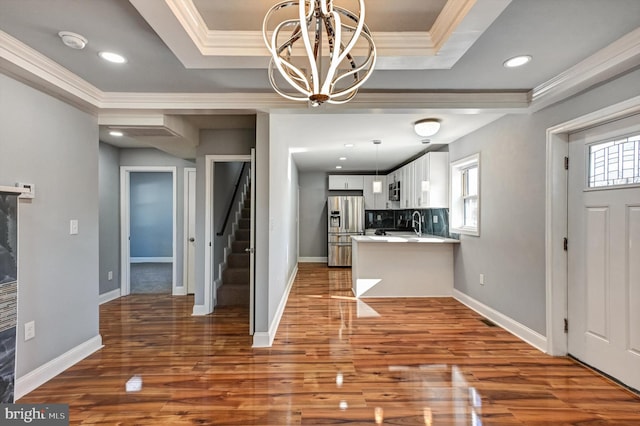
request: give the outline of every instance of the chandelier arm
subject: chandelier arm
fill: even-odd
[[[346,88],[339,92],[333,94],[332,96],[340,97],[347,93],[351,91],[357,91],[368,79],[372,75],[371,71],[375,65],[375,56],[370,55],[364,63],[358,67],[337,77],[334,81],[332,85],[332,90],[339,81],[352,75],[357,75],[361,71],[368,68],[368,72],[364,73],[362,79],[354,78],[355,82],[350,86]]]
[[[340,63],[353,48],[357,42],[364,26],[365,15],[364,0],[359,0],[360,10],[359,9],[360,14],[359,18],[354,19],[355,22],[357,22],[357,26],[351,39],[346,48],[342,52],[337,62]],[[341,8],[336,8],[339,14],[341,10],[346,10]],[[351,13],[345,15],[351,17]]]
[[[290,100],[303,101],[308,99],[308,95],[300,91],[301,96],[295,96],[285,92],[285,91],[280,88],[275,80],[273,71],[277,68],[272,65],[274,64],[270,64],[268,72],[270,82],[273,89],[280,95]],[[272,60],[271,62],[273,62],[273,58]]]
[[[312,91],[314,93],[318,93],[319,87],[319,78],[318,65],[316,59],[315,59],[308,32],[303,30],[302,33],[302,37],[305,48],[305,52],[309,61],[312,77],[311,75]],[[310,20],[305,12],[305,8],[306,2],[300,0],[299,5],[299,24],[306,23],[306,28],[308,29],[310,24]],[[315,8],[315,0],[310,0],[309,3],[312,9]],[[313,12],[309,16],[313,17]]]
[[[334,35],[334,39],[331,43],[332,45],[330,59],[330,65],[327,71],[321,90],[321,92],[330,96],[330,89],[338,68],[341,62],[339,58],[343,55],[337,54],[343,49],[341,25],[341,19],[339,14],[334,11],[331,15],[324,18],[324,22],[328,32],[332,31]]]

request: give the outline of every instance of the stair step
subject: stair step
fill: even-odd
[[[251,241],[233,241],[232,244],[232,253],[245,253],[245,249],[249,248],[250,242]]]
[[[248,284],[223,284],[217,291],[217,300],[216,305],[218,306],[249,305],[249,298],[250,290]]]
[[[251,223],[251,219],[241,218],[243,219],[239,219],[238,226],[239,224],[239,229],[250,229]]]
[[[233,253],[228,256],[227,263],[230,268],[249,268],[250,257],[249,253]]]
[[[244,218],[250,218],[251,216],[251,208],[243,208],[241,213],[241,217]]]
[[[250,239],[250,229],[237,229],[235,233],[235,240],[238,241],[249,241]]]
[[[223,285],[232,284],[249,284],[249,275],[250,273],[248,268],[228,268],[223,271],[222,278]]]
[[[244,202],[243,207],[249,209],[251,208],[251,199],[249,198],[245,198]]]

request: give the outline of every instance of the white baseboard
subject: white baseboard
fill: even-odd
[[[99,304],[101,305],[110,301],[117,299],[121,296],[121,292],[120,287],[116,289],[99,295]]]
[[[194,305],[193,307],[192,316],[204,316],[209,314],[209,313],[206,309],[205,305]]]
[[[130,259],[130,263],[173,263],[173,258],[171,257],[131,257]]]
[[[19,399],[85,358],[103,347],[101,336],[98,335],[75,347],[56,358],[17,379],[15,383],[15,400]]]
[[[326,263],[328,262],[328,258],[326,257],[299,257],[298,260],[299,263]]]
[[[471,309],[490,320],[517,337],[533,346],[543,352],[547,351],[547,338],[544,336],[490,307],[455,289],[453,291],[453,297]]]
[[[271,347],[279,326],[280,321],[284,312],[288,298],[297,274],[298,269],[298,265],[296,265],[290,276],[285,290],[271,324],[268,332],[254,332],[253,339],[253,348]]]
[[[186,296],[187,294],[187,290],[186,286],[177,286],[173,288],[172,295],[175,296]]]

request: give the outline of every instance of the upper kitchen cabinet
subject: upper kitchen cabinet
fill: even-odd
[[[448,169],[449,157],[448,152],[429,152],[414,161],[415,165],[415,170],[414,189],[413,194],[416,207],[425,208],[449,208],[449,173]]]
[[[389,208],[388,193],[388,189],[386,176],[364,175],[364,187],[363,191],[364,199],[365,209],[370,210],[381,210]],[[382,193],[373,193],[373,183],[375,180],[382,181]]]
[[[329,190],[363,190],[364,186],[364,181],[362,175],[329,175]]]
[[[418,206],[417,195],[415,191],[416,187],[415,182],[415,161],[414,161],[405,165],[399,169],[400,173],[401,190],[400,193],[400,208],[414,208]]]

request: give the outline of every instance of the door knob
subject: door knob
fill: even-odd
[[[195,240],[195,238],[191,237],[190,239],[189,237],[189,242],[194,242]]]
[[[254,249],[252,248],[247,248],[246,247],[245,252],[249,253],[253,253],[254,251]]]

